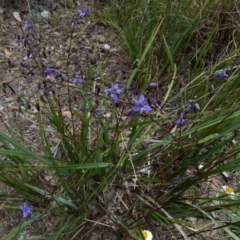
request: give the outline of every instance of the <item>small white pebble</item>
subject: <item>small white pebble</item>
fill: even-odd
[[[203,168],[205,166],[201,164],[199,164],[198,168],[199,170]]]
[[[102,50],[103,49],[107,51],[110,50],[111,46],[110,48],[110,45],[106,44],[103,44],[102,46]]]
[[[111,113],[107,112],[109,113],[105,113],[103,116],[106,118],[109,118],[111,115]]]
[[[50,15],[51,14],[47,11],[45,9],[42,13],[41,11],[41,16],[44,18],[48,18]]]

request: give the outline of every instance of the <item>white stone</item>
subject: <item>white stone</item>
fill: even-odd
[[[111,46],[110,48],[110,45],[106,44],[103,44],[102,46],[102,50],[103,49],[107,51],[110,50]]]
[[[45,10],[42,12],[41,11],[41,16],[44,18],[49,18],[50,14],[51,13]]]

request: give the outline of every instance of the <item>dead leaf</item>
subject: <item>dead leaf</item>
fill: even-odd
[[[62,114],[62,116],[67,116],[65,117],[71,118],[72,114],[70,111],[63,111]]]
[[[5,54],[8,58],[9,57],[13,54],[12,53],[9,48],[6,47],[4,48]]]
[[[78,36],[79,33],[68,33],[68,36],[71,37],[72,35],[73,38],[77,36]]]
[[[222,175],[226,177],[227,178],[229,178],[229,176],[228,172],[222,172]]]
[[[109,52],[119,52],[120,50],[121,49],[114,48],[109,50],[111,51]]]
[[[61,62],[63,61],[58,60],[56,63],[56,67],[61,67],[63,63]]]
[[[6,26],[2,25],[2,31],[5,33],[7,33],[7,29]]]
[[[16,20],[20,22],[22,22],[21,16],[20,16],[19,12],[13,12],[13,15]]]
[[[8,107],[9,108],[13,110],[19,110],[19,107],[15,106],[17,105],[9,104]]]
[[[0,210],[4,209],[6,203],[4,202],[2,202],[0,206]]]
[[[96,38],[100,43],[104,43],[106,40],[106,38],[102,35],[97,35]]]
[[[68,82],[64,82],[63,85],[75,87],[77,87],[73,84]]]

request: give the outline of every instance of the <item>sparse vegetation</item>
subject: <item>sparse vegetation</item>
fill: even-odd
[[[0,72],[2,92],[0,106],[1,113],[0,136],[0,194],[2,219],[0,225],[0,239],[151,239],[151,232],[154,239],[239,239],[239,189],[240,151],[239,142],[240,112],[238,100],[239,93],[240,31],[238,26],[240,1],[206,0],[197,1],[193,0],[169,1],[152,0],[132,1],[118,0],[83,2],[77,1],[61,3],[54,1],[45,5],[40,1],[34,5],[28,0],[28,11],[2,7]]]

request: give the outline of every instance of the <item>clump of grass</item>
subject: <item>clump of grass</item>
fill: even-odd
[[[29,55],[35,56],[34,49],[41,47],[41,53],[22,65],[26,79],[34,72],[39,80],[35,101],[36,110],[34,115],[39,133],[39,151],[33,151],[29,146],[17,140],[13,130],[7,126],[8,134],[0,132],[1,150],[1,165],[4,170],[0,172],[0,181],[13,190],[11,194],[6,192],[0,195],[6,202],[6,208],[19,208],[12,200],[28,201],[35,216],[33,221],[37,222],[46,214],[60,217],[59,225],[48,235],[48,239],[69,239],[90,237],[97,233],[100,238],[106,237],[104,231],[110,234],[112,239],[121,239],[126,236],[135,239],[144,239],[142,232],[145,228],[152,232],[154,239],[160,239],[160,236],[186,239],[200,236],[212,230],[225,231],[224,239],[228,236],[238,239],[234,231],[230,226],[236,226],[238,222],[233,219],[222,221],[217,214],[223,209],[239,211],[237,182],[233,182],[235,195],[225,192],[220,184],[217,188],[210,180],[222,177],[227,171],[233,173],[239,170],[239,109],[238,102],[239,88],[238,77],[239,64],[238,31],[233,20],[237,16],[236,5],[222,1],[169,1],[161,2],[154,0],[135,3],[122,1],[116,1],[104,7],[103,21],[119,33],[121,46],[130,62],[134,63],[127,80],[118,79],[113,82],[102,79],[98,82],[93,77],[97,74],[104,76],[100,58],[98,62],[88,58],[87,64],[75,64],[79,71],[70,66],[72,46],[76,40],[74,36],[79,36],[89,29],[86,21],[80,27],[74,22],[86,16],[73,15],[68,21],[72,23],[69,45],[61,54],[54,53],[54,58],[63,62],[57,69],[48,51],[40,45],[49,41],[32,23],[32,28],[23,29],[24,43]],[[10,239],[33,222],[28,220],[6,235],[4,239]],[[21,105],[27,104],[27,98],[23,95]],[[29,114],[28,109],[21,108],[25,115]],[[229,36],[229,29],[233,29],[234,34]]]

